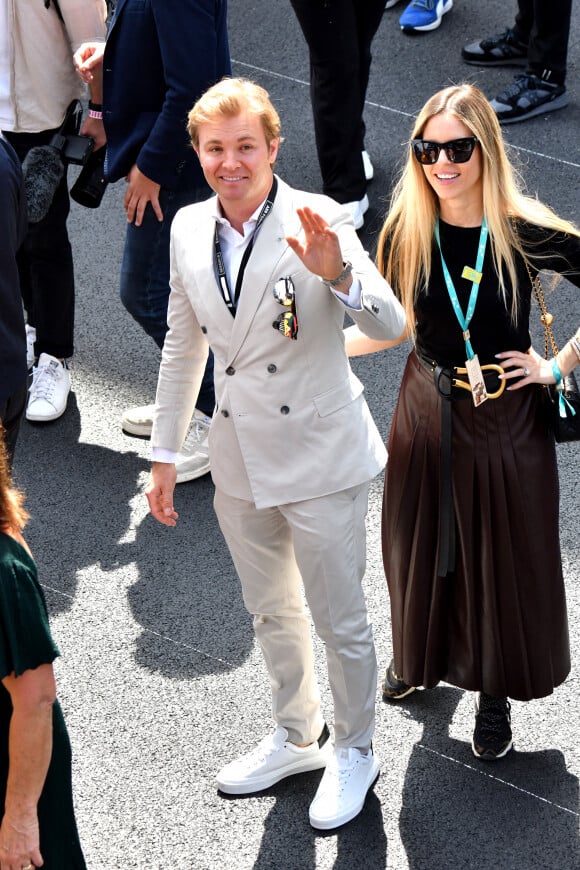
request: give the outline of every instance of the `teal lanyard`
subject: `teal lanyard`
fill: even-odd
[[[472,278],[473,280],[466,316],[463,314],[452,279],[442,253],[438,218],[435,227],[435,237],[439,248],[445,281],[450,299],[458,321],[462,329],[465,343],[467,357],[470,361],[475,355],[470,342],[469,325],[473,316],[477,300],[488,236],[488,227],[484,216],[481,228],[475,270],[465,267],[461,277]]]

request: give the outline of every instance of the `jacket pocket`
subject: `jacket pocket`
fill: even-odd
[[[361,395],[364,389],[362,383],[356,377],[352,377],[327,391],[314,397],[313,401],[320,416],[324,417],[344,407],[349,404]]]

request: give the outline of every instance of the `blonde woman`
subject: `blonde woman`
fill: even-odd
[[[78,836],[74,814],[71,781],[71,748],[61,709],[57,701],[52,663],[59,653],[50,632],[44,595],[38,579],[36,566],[22,534],[28,515],[24,509],[22,496],[11,485],[3,428],[0,423],[0,801],[0,870],[32,870],[35,866],[48,870],[85,870],[86,866]]]
[[[473,753],[483,761],[506,756],[512,746],[509,698],[527,700],[547,695],[568,676],[570,665],[566,608],[558,535],[558,482],[554,441],[544,421],[540,384],[553,383],[576,367],[580,354],[579,332],[565,344],[555,360],[545,361],[530,345],[531,276],[544,268],[564,275],[580,287],[580,235],[578,229],[538,201],[523,194],[507,156],[498,120],[488,101],[474,85],[457,85],[438,92],[427,102],[416,120],[407,158],[379,242],[378,265],[406,309],[409,337],[413,340],[390,433],[382,528],[384,563],[390,596],[394,652],[383,683],[384,700],[398,700],[418,686],[433,687],[442,680],[477,693]],[[347,333],[350,356],[392,346],[363,338],[353,326]]]

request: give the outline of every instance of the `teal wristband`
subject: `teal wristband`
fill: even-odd
[[[560,368],[556,360],[556,358],[552,358],[550,361],[551,366],[553,375],[554,375],[556,387],[559,387],[562,382],[562,376]]]

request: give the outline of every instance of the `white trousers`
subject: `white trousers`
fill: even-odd
[[[214,503],[219,522],[240,579],[245,606],[254,618],[254,628],[271,680],[274,720],[288,730],[290,741],[309,744],[319,737],[324,723],[315,676],[310,622],[301,593],[302,582],[317,633],[325,645],[329,680],[334,702],[334,728],[336,745],[367,750],[371,742],[374,728],[377,669],[373,638],[362,587],[366,563],[366,518],[369,483],[326,496],[266,509],[257,509],[252,502],[236,499],[216,489]]]

